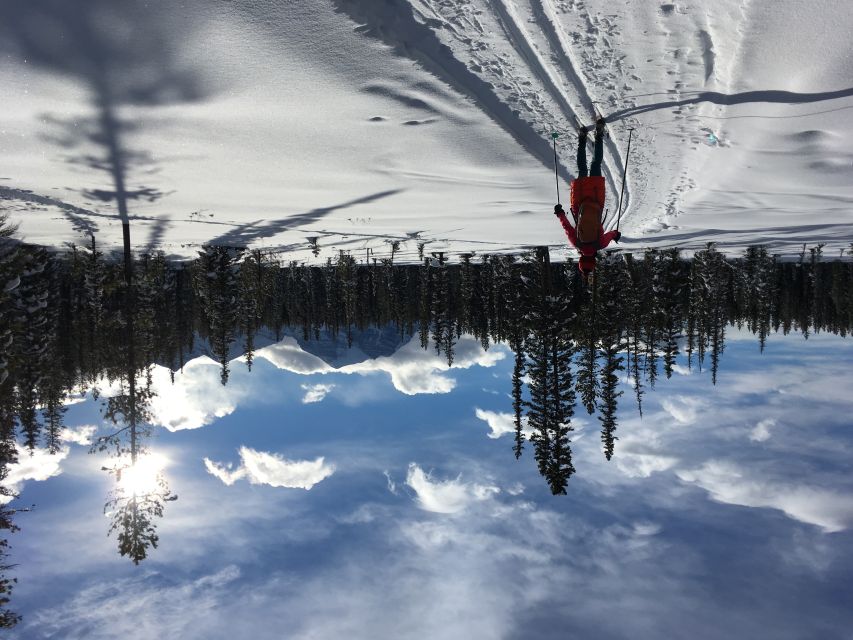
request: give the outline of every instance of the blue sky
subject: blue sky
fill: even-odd
[[[762,356],[753,336],[730,335],[716,388],[706,372],[678,373],[647,394],[641,420],[625,387],[614,460],[603,459],[596,419],[580,414],[574,441],[576,475],[570,480],[568,496],[551,497],[529,451],[516,462],[510,433],[497,437],[508,418],[512,357],[502,346],[484,353],[474,341],[462,341],[453,370],[414,343],[387,358],[333,372],[293,349],[260,351],[251,374],[235,361],[228,387],[219,386],[217,366],[199,360],[162,393],[154,412],[172,429],[157,428],[150,448],[168,459],[165,474],[178,497],[159,523],[160,545],[138,568],[119,556],[102,509],[112,479],[99,469],[106,460],[69,441],[64,457],[38,464],[56,474],[43,481],[21,480],[21,504],[37,503],[36,511],[18,517],[23,530],[12,538],[18,583],[13,602],[25,619],[17,631],[24,638],[280,638],[375,637],[429,638],[658,638],[665,634],[696,638],[843,638],[851,626],[853,485],[849,472],[853,379],[850,341],[831,336],[773,336]],[[97,405],[90,401],[69,407],[69,426],[101,425]]]

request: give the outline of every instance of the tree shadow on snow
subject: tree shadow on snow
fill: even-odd
[[[749,236],[751,241],[758,241],[765,243],[776,241],[783,241],[787,243],[807,243],[811,244],[853,237],[853,224],[845,223],[828,223],[791,226],[768,227],[757,230],[743,229],[704,229],[683,233],[664,233],[644,235],[639,241],[649,241],[659,239],[664,239],[668,242],[677,243],[688,243],[694,241],[703,245],[710,241],[721,243],[726,243],[728,237],[738,241],[744,236]],[[757,234],[762,237],[756,239]]]
[[[243,247],[258,239],[271,237],[283,232],[316,222],[332,212],[363,204],[374,202],[400,193],[403,189],[395,189],[375,193],[335,205],[317,208],[310,211],[274,220],[259,220],[239,225],[234,229],[215,238],[206,243],[210,245],[233,246]]]
[[[194,13],[162,3],[155,10],[142,0],[5,0],[0,6],[0,37],[13,56],[77,82],[89,92],[93,113],[88,118],[43,116],[54,129],[47,139],[67,151],[65,160],[86,170],[106,174],[108,184],[80,190],[88,204],[114,202],[125,233],[125,245],[129,240],[129,201],[156,201],[166,194],[151,186],[134,182],[131,170],[150,175],[158,170],[155,159],[148,151],[130,148],[127,139],[144,126],[142,120],[122,117],[121,110],[126,107],[152,107],[200,100],[209,95],[210,88],[197,68],[180,55],[181,47],[196,27],[190,17]],[[89,215],[83,208],[72,212],[76,216]],[[78,220],[76,227],[86,229]]]
[[[608,121],[612,122],[653,111],[678,107],[706,102],[727,106],[749,103],[765,103],[802,104],[819,102],[853,96],[853,88],[849,88],[830,92],[808,93],[800,93],[778,90],[761,90],[744,92],[730,95],[711,91],[697,92],[690,97],[674,101],[666,101],[626,108],[607,115]]]

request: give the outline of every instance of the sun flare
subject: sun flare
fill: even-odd
[[[127,494],[143,495],[155,492],[158,486],[158,477],[166,466],[167,461],[165,457],[159,454],[148,454],[137,459],[136,464],[122,469],[118,482],[119,488]]]

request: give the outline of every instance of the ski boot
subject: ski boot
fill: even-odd
[[[576,115],[574,118],[578,135],[579,144],[583,143],[584,144],[586,143],[588,136],[588,131],[586,127]]]

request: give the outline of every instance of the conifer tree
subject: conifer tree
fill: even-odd
[[[622,332],[624,308],[622,298],[628,284],[628,275],[621,257],[608,255],[599,260],[598,275],[602,305],[601,336],[601,345],[603,357],[603,364],[601,368],[601,396],[599,420],[602,426],[601,439],[605,456],[609,461],[613,455],[616,437],[615,433],[617,426],[617,402],[622,393],[618,388],[618,377],[617,372],[623,370],[623,358],[620,354],[623,347],[622,340]]]
[[[522,377],[524,373],[524,365],[525,355],[522,346],[518,344],[515,353],[514,365],[512,377],[512,392],[514,419],[514,426],[515,432],[513,449],[516,459],[521,457],[523,450],[523,445],[525,438],[523,433],[522,412],[523,405],[522,390]]]
[[[577,389],[580,395],[582,403],[588,414],[592,415],[595,411],[597,398],[599,393],[598,380],[598,315],[592,300],[588,299],[583,308],[583,314],[579,334],[579,352],[577,378]]]
[[[223,385],[227,384],[229,373],[229,365],[228,358],[231,344],[234,338],[238,311],[238,298],[236,270],[242,250],[225,247],[207,246],[200,252],[198,261],[195,267],[194,286],[196,294],[199,298],[208,329],[208,334],[212,353],[221,366],[220,378]]]
[[[529,399],[525,404],[528,408],[528,424],[532,431],[530,438],[539,471],[547,481],[553,494],[565,494],[568,481],[574,471],[569,435],[572,430],[571,421],[574,412],[575,396],[572,363],[575,348],[566,330],[573,319],[569,295],[555,291],[552,286],[551,267],[547,248],[542,247],[526,259],[533,268],[526,297],[529,305],[526,319],[529,329],[526,345]]]

